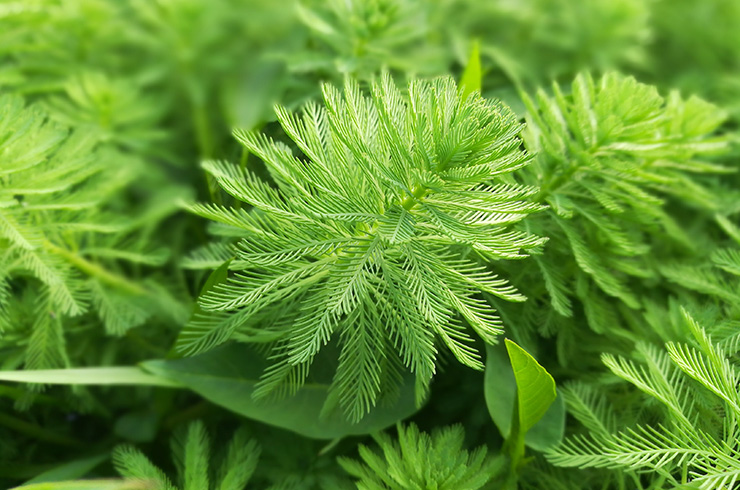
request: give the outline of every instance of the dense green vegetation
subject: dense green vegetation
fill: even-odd
[[[0,0],[0,487],[34,490],[259,490],[740,489],[740,137],[740,3],[735,0],[327,0]]]

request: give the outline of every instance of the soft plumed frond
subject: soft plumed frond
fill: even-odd
[[[273,358],[282,368],[266,372],[260,393],[265,395],[294,369],[304,373],[320,349],[334,338],[340,346],[338,377],[333,384],[346,411],[358,420],[373,406],[382,387],[384,359],[401,359],[417,376],[423,393],[436,369],[435,337],[445,343],[460,362],[478,370],[483,367],[464,324],[490,343],[503,329],[491,307],[479,296],[481,292],[509,301],[523,301],[524,296],[461,249],[490,260],[521,258],[544,240],[509,227],[541,207],[526,200],[537,190],[501,181],[499,177],[525,165],[529,157],[519,149],[520,124],[507,108],[474,95],[463,99],[451,78],[411,82],[406,96],[386,74],[372,86],[372,97],[365,96],[355,82],[348,80],[343,93],[329,85],[324,87],[324,108],[309,104],[299,116],[277,107],[278,121],[306,158],[294,155],[289,148],[255,132],[234,132],[248,151],[262,158],[277,186],[267,185],[249,171],[224,162],[205,162],[205,168],[228,193],[253,207],[250,211],[210,205],[192,205],[192,212],[244,230],[235,250],[237,260],[230,278],[199,298],[204,312],[184,330],[179,348],[189,352],[202,351],[228,339],[240,329],[259,325],[260,313],[287,300],[293,302],[293,320],[282,324]],[[222,246],[196,252],[208,262],[215,253],[224,254]]]
[[[210,440],[204,424],[199,420],[188,425],[186,429],[176,432],[171,442],[173,458],[178,472],[178,481],[183,490],[206,489],[210,488],[209,460],[211,451]]]
[[[155,127],[162,114],[161,103],[153,99],[147,99],[134,83],[121,80],[113,81],[101,72],[88,72],[71,78],[65,84],[65,96],[50,96],[46,102],[46,108],[55,120],[65,125],[80,128],[91,133],[101,141],[112,142],[123,147],[143,152],[149,151],[152,146],[164,137],[164,132]]]
[[[422,432],[412,423],[407,426],[398,425],[398,439],[394,440],[386,434],[379,434],[373,437],[380,448],[380,453],[363,445],[359,446],[361,462],[344,457],[339,459],[340,465],[357,480],[357,488],[361,490],[407,490],[432,488],[440,490],[474,490],[483,488],[502,468],[504,459],[487,456],[487,447],[482,446],[472,451],[463,449],[465,433],[460,425],[438,429],[430,434]]]
[[[583,383],[570,383],[563,387],[561,391],[565,399],[570,414],[577,418],[579,422],[585,426],[592,434],[608,435],[616,429],[616,416],[609,404],[607,399],[590,386]]]
[[[260,448],[256,441],[249,438],[245,430],[237,430],[233,435],[231,440],[228,445],[220,466],[216,471],[215,478],[218,483],[217,490],[243,490],[245,486],[249,481],[254,473],[260,456]]]
[[[740,299],[740,294],[738,293],[733,280],[729,280],[721,271],[708,264],[695,265],[682,263],[669,263],[662,265],[659,269],[661,274],[669,281],[687,290],[697,292],[723,301],[731,305],[737,304]]]
[[[112,456],[114,465],[120,475],[127,479],[155,482],[157,490],[244,490],[255,470],[260,453],[260,449],[256,442],[248,438],[244,429],[237,430],[218,458],[212,458],[209,442],[208,434],[202,422],[197,421],[190,424],[172,439],[173,457],[177,471],[177,478],[171,478],[163,471],[152,464],[148,458],[140,451],[131,446],[125,445],[116,447]]]
[[[125,478],[136,480],[143,480],[149,482],[153,482],[156,488],[163,490],[177,490],[165,473],[154,465],[142,452],[132,446],[124,445],[116,448],[112,456],[113,463],[119,474]]]
[[[51,120],[35,106],[27,106],[19,96],[2,95],[0,100],[0,247],[3,251],[0,261],[0,310],[6,311],[20,301],[25,291],[33,291],[37,299],[32,315],[7,328],[17,332],[29,329],[25,363],[28,368],[58,367],[67,364],[64,329],[68,318],[94,312],[109,334],[122,335],[129,329],[142,323],[158,309],[156,297],[146,283],[137,282],[131,277],[130,266],[160,266],[167,260],[168,251],[151,237],[150,228],[174,211],[174,201],[179,191],[163,185],[161,195],[140,207],[130,204],[128,190],[147,174],[141,161],[103,145],[95,134],[82,130],[71,133]]]
[[[297,11],[300,20],[307,28],[310,40],[305,49],[283,54],[292,73],[309,73],[323,77],[349,75],[366,81],[385,67],[400,75],[431,75],[442,73],[451,60],[451,52],[443,46],[433,29],[434,23],[435,3],[416,0],[300,0]]]
[[[603,467],[629,471],[634,470],[657,472],[673,483],[691,483],[699,489],[734,488],[740,476],[740,448],[738,444],[738,386],[737,364],[727,354],[686,311],[682,310],[683,318],[695,341],[693,346],[671,342],[666,345],[667,354],[643,344],[639,349],[640,364],[628,360],[604,355],[604,361],[611,371],[658,400],[666,410],[661,423],[615,431],[616,427],[608,427],[598,422],[602,417],[590,416],[594,411],[604,412],[604,408],[584,410],[581,396],[574,396],[568,391],[569,406],[589,430],[589,434],[569,437],[558,447],[548,453],[548,459],[557,466],[576,467]],[[705,390],[715,395],[711,405],[705,404],[706,394]],[[724,419],[717,428],[715,413],[723,414]],[[689,382],[689,376],[701,384]],[[587,395],[591,390],[578,389]]]
[[[719,267],[727,272],[740,277],[740,250],[727,248],[725,249],[719,249],[712,253],[712,262]]]
[[[532,97],[524,95],[528,124],[524,139],[527,148],[536,155],[532,164],[516,174],[524,184],[541,187],[534,199],[550,206],[550,211],[533,220],[534,230],[551,238],[542,260],[537,262],[548,266],[541,270],[554,309],[564,315],[570,314],[570,295],[576,296],[585,306],[599,301],[593,294],[599,290],[608,297],[619,299],[627,307],[637,309],[641,304],[633,289],[635,282],[659,278],[657,267],[670,267],[650,255],[656,248],[695,247],[694,243],[678,223],[679,213],[670,202],[675,199],[704,211],[707,219],[721,207],[720,193],[702,182],[696,175],[724,173],[733,170],[712,162],[712,158],[729,152],[729,137],[716,134],[726,117],[722,110],[696,97],[684,99],[674,92],[663,98],[655,87],[640,83],[631,77],[610,73],[597,80],[583,74],[576,77],[568,93],[554,83],[551,95],[541,89]],[[597,287],[576,287],[557,278],[574,277],[577,285],[583,275]],[[604,331],[596,315],[586,315],[594,331]],[[680,273],[670,266],[674,275]],[[729,257],[723,256],[725,266]]]
[[[671,416],[686,430],[691,431],[692,427],[690,401],[686,399],[686,388],[683,380],[668,356],[651,345],[640,343],[637,347],[637,352],[645,364],[639,366],[628,360],[607,354],[602,355],[603,362],[614,374],[626,380],[645,393],[657,399],[671,412]]]
[[[711,338],[701,326],[684,310],[683,312],[690,331],[693,335],[699,348],[692,348],[686,345],[675,343],[668,343],[666,347],[672,361],[686,374],[700,383],[706,388],[722,399],[729,409],[727,416],[729,421],[736,424],[740,418],[740,394],[737,389],[740,378],[736,369],[721,346],[713,342]]]

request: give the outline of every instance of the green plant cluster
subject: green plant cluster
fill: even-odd
[[[479,2],[468,0],[0,0],[0,487],[34,490],[551,490],[728,490],[740,488],[740,178],[740,4],[734,0],[536,0]]]

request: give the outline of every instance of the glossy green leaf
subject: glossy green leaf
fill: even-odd
[[[358,423],[354,424],[338,408],[325,413],[324,407],[329,394],[330,379],[319,381],[310,379],[293,397],[277,399],[255,400],[252,395],[266,364],[261,355],[256,352],[252,346],[245,344],[228,344],[197,356],[180,359],[150,361],[143,363],[143,367],[151,373],[184,385],[214,403],[248,418],[293,431],[304,436],[319,439],[330,439],[353,435],[365,434],[381,430],[413,414],[417,409],[414,396],[414,385],[412,377],[405,379],[399,400],[387,405],[380,404]]]
[[[516,379],[519,417],[521,430],[526,433],[542,418],[557,397],[555,383],[552,377],[530,354],[513,342],[506,338],[505,343]]]
[[[501,345],[487,347],[487,355],[484,386],[485,399],[490,414],[496,426],[505,438],[510,437],[512,421],[518,395],[517,384],[517,378],[512,367],[512,362],[506,348]],[[524,441],[526,445],[535,450],[542,451],[557,444],[563,438],[565,421],[565,404],[562,396],[558,395],[554,400],[541,418],[529,428],[525,435]],[[531,358],[528,354],[519,348],[525,354]]]

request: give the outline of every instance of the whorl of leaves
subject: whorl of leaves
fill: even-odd
[[[487,455],[487,450],[484,445],[469,452],[463,448],[465,434],[461,426],[455,426],[438,429],[429,434],[420,431],[413,423],[405,427],[398,425],[398,440],[394,441],[387,434],[380,434],[374,437],[380,448],[380,452],[375,451],[364,445],[359,445],[360,462],[347,458],[340,458],[339,463],[348,473],[357,478],[357,488],[361,490],[421,489],[432,488],[440,490],[475,490],[483,488],[501,469],[503,465],[502,457],[497,459]]]
[[[115,448],[112,457],[113,463],[119,474],[128,480],[151,483],[156,490],[243,490],[254,474],[261,450],[256,441],[249,439],[244,429],[237,430],[223,450],[213,458],[208,434],[202,422],[197,421],[189,424],[186,430],[176,434],[172,441],[172,455],[177,471],[176,478],[172,479],[162,470],[153,464],[141,451],[130,445],[122,445]]]
[[[526,200],[537,189],[506,182],[502,176],[529,163],[527,154],[519,149],[520,124],[508,109],[474,94],[463,98],[451,78],[411,82],[406,96],[385,75],[366,98],[356,83],[348,81],[343,95],[331,85],[323,86],[325,108],[309,104],[299,117],[278,106],[277,114],[282,127],[304,156],[297,158],[289,148],[258,133],[236,131],[236,136],[249,151],[263,160],[276,186],[263,182],[250,171],[225,162],[207,162],[204,167],[229,194],[254,207],[249,211],[202,203],[191,207],[193,212],[233,228],[228,234],[239,237],[230,278],[200,298],[203,313],[187,326],[180,338],[179,349],[191,353],[208,349],[242,332],[240,338],[271,331],[278,340],[272,350],[273,365],[264,375],[256,396],[298,388],[306,377],[315,355],[333,339],[340,345],[339,362],[333,386],[340,403],[355,420],[360,418],[372,407],[386,386],[394,386],[403,365],[416,375],[419,398],[423,397],[436,368],[438,339],[465,365],[481,370],[482,364],[466,326],[491,343],[503,328],[481,292],[511,301],[525,300],[504,279],[492,273],[477,260],[517,259],[544,240],[509,227],[541,207]],[[228,257],[228,247],[202,249],[189,263],[209,265]]]
[[[676,91],[663,98],[653,86],[640,83],[631,77],[610,73],[597,80],[582,74],[575,78],[568,95],[554,84],[551,95],[540,89],[534,98],[523,97],[528,110],[525,144],[536,156],[532,164],[517,174],[525,184],[541,187],[536,199],[551,209],[527,223],[531,230],[550,239],[543,258],[535,261],[554,310],[563,316],[571,317],[573,298],[583,304],[590,328],[601,333],[615,324],[609,303],[614,297],[629,308],[639,308],[640,301],[632,286],[632,282],[658,278],[660,262],[655,256],[656,249],[693,248],[697,242],[687,235],[675,201],[711,216],[719,208],[721,192],[702,179],[700,175],[732,172],[730,168],[715,163],[711,160],[728,152],[729,137],[716,133],[727,115],[719,108],[696,97],[683,99]],[[702,216],[694,211],[693,217]]]

